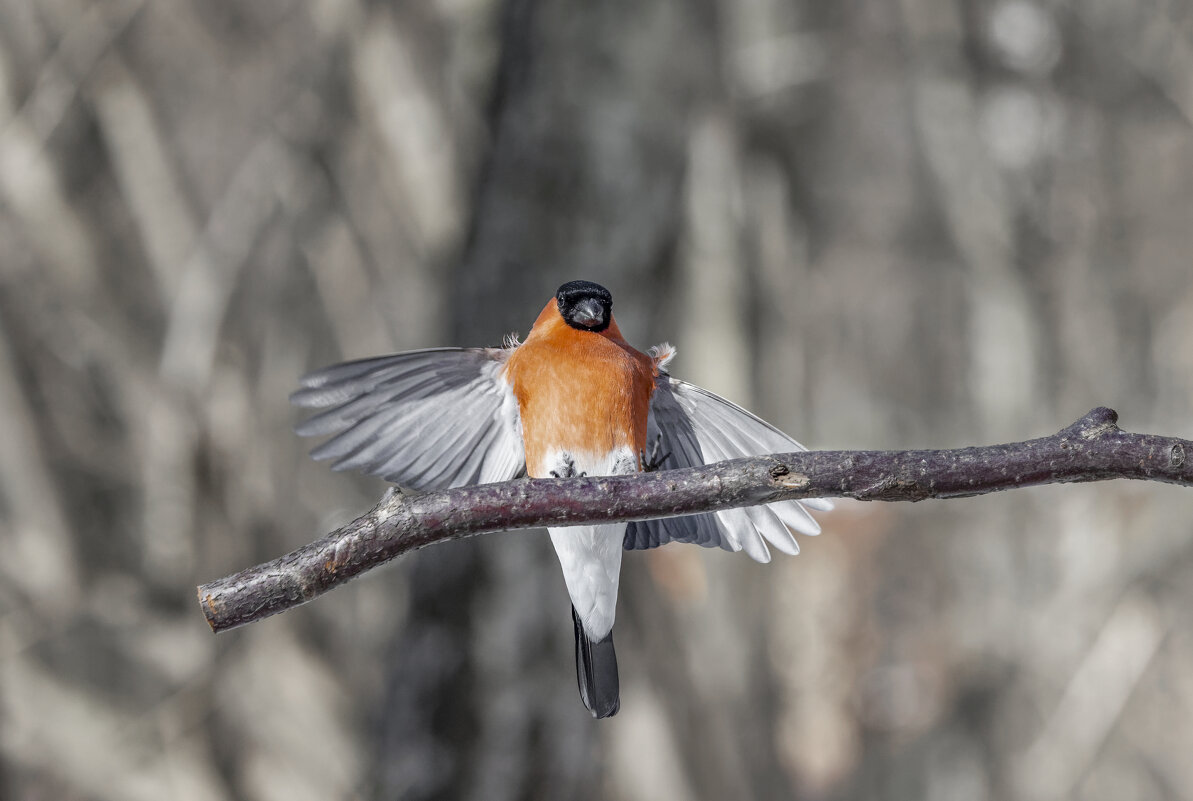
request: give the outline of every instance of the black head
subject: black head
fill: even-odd
[[[568,325],[577,329],[596,332],[604,331],[609,325],[612,319],[612,297],[608,290],[598,284],[587,281],[572,281],[562,285],[557,291],[556,296],[559,313]]]

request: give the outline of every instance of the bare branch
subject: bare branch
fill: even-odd
[[[901,501],[963,497],[1026,486],[1130,478],[1193,486],[1193,467],[1185,460],[1193,442],[1177,438],[1127,433],[1118,428],[1115,411],[1099,407],[1055,435],[1016,443],[946,450],[896,451],[824,451],[781,454],[722,462],[701,467],[626,476],[522,480],[406,495],[390,490],[369,513],[314,542],[277,559],[198,587],[199,600],[210,625],[217,632],[259,620],[303,603],[397,556],[432,544],[489,532],[550,525],[636,520],[697,513],[801,498],[844,497],[860,500]]]

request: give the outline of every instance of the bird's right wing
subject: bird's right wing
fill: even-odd
[[[300,407],[326,409],[295,427],[300,436],[335,435],[311,452],[314,459],[334,459],[333,470],[358,470],[414,489],[436,489],[509,480],[525,472],[525,460],[516,400],[502,372],[511,350],[496,348],[435,348],[338,364],[303,376],[290,401]]]
[[[648,420],[648,447],[658,441],[659,454],[668,454],[661,465],[662,470],[698,466],[729,459],[806,450],[804,446],[766,422],[728,400],[660,371],[657,377]],[[770,561],[766,541],[784,553],[797,554],[799,548],[790,530],[810,535],[818,534],[821,528],[805,507],[827,512],[833,505],[826,499],[806,499],[694,515],[633,522],[628,525],[623,546],[628,549],[652,548],[670,541],[692,543],[734,551],[744,550],[757,561]]]

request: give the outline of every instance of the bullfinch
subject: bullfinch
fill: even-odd
[[[665,343],[643,354],[626,342],[613,316],[611,295],[603,286],[587,281],[566,282],[545,305],[524,342],[512,337],[500,348],[433,348],[343,363],[306,375],[290,400],[300,407],[323,409],[296,428],[300,436],[334,435],[311,453],[315,459],[333,459],[333,470],[359,470],[411,489],[434,489],[514,479],[524,474],[537,478],[629,474],[647,469],[691,467],[733,458],[805,449],[781,431],[727,400],[669,375],[665,369],[676,351]],[[585,706],[599,719],[619,710],[618,672],[612,636],[622,551],[653,548],[671,541],[745,552],[758,561],[769,562],[768,544],[787,554],[799,552],[791,530],[816,535],[820,527],[806,509],[829,511],[831,502],[815,498],[682,517],[548,529],[572,603],[579,690]]]

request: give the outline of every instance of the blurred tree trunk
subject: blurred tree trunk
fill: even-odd
[[[646,8],[633,0],[604,3],[511,0],[504,8],[501,64],[492,106],[493,143],[477,187],[470,239],[448,294],[452,342],[493,345],[509,330],[524,334],[556,285],[578,277],[605,283],[614,293],[618,318],[642,330],[651,300],[658,296],[677,233],[689,103],[710,77],[710,67],[681,55],[712,34],[687,5],[668,1]],[[377,770],[381,798],[584,799],[603,794],[600,729],[582,706],[575,685],[569,604],[556,559],[542,531],[497,536],[421,553],[413,573],[410,619],[396,641]]]

